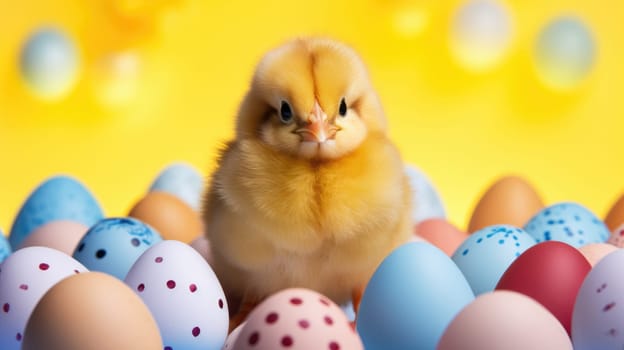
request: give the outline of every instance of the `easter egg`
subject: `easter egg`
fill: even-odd
[[[416,234],[437,247],[447,254],[449,256],[451,256],[459,246],[468,236],[467,234],[461,231],[453,225],[444,219],[431,218],[433,219],[428,219],[421,222],[416,226],[414,230]]]
[[[507,9],[502,3],[490,0],[476,0],[467,2],[460,7],[453,17],[450,36],[450,45],[453,55],[459,64],[468,70],[477,72],[484,71],[498,64],[505,55],[512,41],[513,27],[512,21]]]
[[[160,191],[169,193],[179,198],[196,211],[199,211],[204,182],[203,177],[195,168],[188,164],[184,163],[175,163],[168,166],[160,172],[150,187],[148,191]]]
[[[600,220],[590,211],[584,207],[576,203],[570,202],[564,202],[552,205],[543,209],[527,222],[524,228],[537,242],[555,240],[564,242],[578,248],[584,245],[592,243],[604,243],[608,238],[610,233],[604,223]]]
[[[611,207],[608,212],[604,220],[604,221],[608,228],[611,232],[615,231],[617,228],[624,224],[624,195],[622,195]]]
[[[497,285],[496,290],[509,290],[521,293],[530,297],[537,301],[545,307],[556,317],[566,330],[570,334],[572,312],[578,291],[584,279],[591,269],[591,265],[577,249],[565,243],[554,241],[540,243],[528,249],[515,260],[504,273]]]
[[[32,246],[44,246],[56,249],[70,255],[72,255],[79,242],[89,229],[90,228],[76,221],[64,220],[58,220],[49,222],[32,231],[21,243],[20,248]]]
[[[386,257],[378,267],[366,287],[362,297],[356,322],[356,327],[367,350],[388,349],[435,349],[441,335],[454,316],[466,305],[474,299],[474,295],[468,283],[452,260],[439,249],[429,243],[407,243],[397,248]]]
[[[412,191],[413,201],[415,204],[412,208],[412,217],[414,222],[417,223],[430,218],[445,218],[446,216],[443,202],[439,194],[430,180],[421,170],[411,165],[406,165],[405,170]]]
[[[225,342],[221,350],[232,350],[234,349],[234,345],[240,334],[243,328],[246,324],[246,322],[243,322],[233,330],[230,333],[227,337]]]
[[[26,326],[22,350],[44,349],[51,350],[87,350],[126,349],[162,350],[163,347],[156,323],[144,303],[122,282],[106,274],[95,272],[88,272],[67,278],[52,287],[41,299],[35,308]]]
[[[33,310],[44,294],[54,285],[65,278],[72,275],[88,271],[83,265],[69,256],[52,248],[42,247],[29,247],[18,250],[8,257],[1,265],[0,282],[0,304],[3,308],[0,312],[0,347],[4,350],[21,349],[26,324]]]
[[[565,330],[553,315],[541,305],[532,299],[522,294],[510,291],[493,291],[479,296],[456,316],[445,331],[436,350],[476,349],[483,350],[497,350],[501,349],[512,350],[541,349],[558,350],[572,350],[572,345]]]
[[[480,230],[474,233],[462,243],[452,256],[452,258],[466,278],[476,295],[492,291],[503,274],[515,259],[528,249],[535,245],[535,240],[520,228],[508,225],[493,225]]]
[[[603,258],[588,274],[580,288],[575,304],[572,319],[572,338],[575,350],[604,349],[621,349],[624,338],[622,327],[624,320],[624,281],[622,277],[622,266],[624,266],[624,250],[619,249]]]
[[[41,28],[28,37],[21,52],[20,59],[20,70],[23,78],[32,93],[44,100],[57,100],[67,95],[76,83],[78,77],[79,63],[78,53],[72,41],[67,35],[57,28]]]
[[[620,248],[624,247],[624,222],[623,224],[615,228],[612,232],[607,242],[619,248]]]
[[[534,51],[535,66],[539,77],[545,85],[556,90],[569,90],[575,87],[585,79],[593,66],[596,59],[596,45],[592,33],[585,23],[580,18],[573,16],[561,16],[550,21],[541,31],[537,40]]]
[[[147,305],[158,324],[165,348],[193,350],[193,349],[218,350],[223,346],[228,333],[229,317],[228,308],[224,292],[213,271],[201,255],[188,245],[178,241],[169,240],[160,242],[147,250],[134,264],[127,275],[125,281]]]
[[[532,186],[527,181],[520,177],[516,176],[505,176],[495,182],[487,189],[478,202],[475,207],[468,226],[468,232],[472,233],[483,228],[494,225],[500,225],[504,224],[521,227],[533,216],[544,207],[543,201]]]
[[[0,263],[1,263],[12,253],[12,249],[6,237],[0,228]]]
[[[9,240],[13,248],[20,247],[23,240],[35,229],[51,221],[64,220],[74,221],[90,227],[98,221],[103,218],[103,213],[98,203],[91,193],[77,180],[68,176],[54,176],[41,183],[28,197],[20,209],[13,223],[10,233]]]
[[[608,243],[593,243],[578,248],[579,252],[586,258],[592,267],[596,265],[600,260],[609,254],[619,249],[617,247]]]
[[[300,288],[289,288],[272,295],[255,308],[249,315],[236,340],[232,349],[241,350],[262,350],[287,349],[309,350],[318,349],[340,349],[363,350],[361,339],[353,330],[349,322],[339,307],[328,298],[311,290]]]
[[[210,246],[210,243],[206,236],[202,235],[193,240],[190,244],[190,246],[196,250],[211,266],[212,264],[212,258]]]
[[[91,79],[92,88],[96,98],[103,106],[111,108],[119,107],[128,104],[136,97],[139,86],[139,79],[141,68],[141,58],[136,52],[128,51],[111,53],[98,58],[92,70]]]
[[[133,264],[148,248],[162,240],[158,232],[149,226],[138,220],[131,218],[108,218],[100,221],[91,227],[80,241],[73,254],[74,258],[84,264],[89,270],[104,272],[123,280]]]

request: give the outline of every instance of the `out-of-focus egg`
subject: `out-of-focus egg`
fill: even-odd
[[[159,174],[150,187],[149,191],[160,191],[169,193],[179,198],[196,211],[198,211],[200,207],[201,196],[203,192],[203,186],[204,184],[202,175],[194,167],[189,164],[183,163],[175,163],[168,166]]]
[[[467,281],[455,264],[439,249],[428,243],[408,243],[399,247],[383,260],[369,281],[362,297],[356,322],[357,329],[367,350],[390,349],[434,349],[441,335],[454,316],[466,305],[474,299],[474,295]]]
[[[46,349],[51,350],[87,350],[126,349],[163,350],[157,325],[144,303],[122,282],[106,274],[95,272],[89,272],[70,277],[53,286],[43,297],[34,310],[25,331],[23,349],[28,350]]]
[[[466,278],[476,295],[492,291],[503,274],[515,259],[529,248],[535,245],[535,240],[520,228],[508,225],[494,225],[480,230],[474,233],[464,241],[451,257]]]
[[[619,249],[603,258],[589,273],[585,279],[579,291],[574,308],[572,319],[572,337],[575,350],[614,349],[621,349],[624,341],[624,334],[622,327],[624,316],[624,280],[622,276],[622,266],[624,266],[624,250]]]
[[[521,227],[534,215],[544,207],[543,201],[532,186],[522,178],[517,176],[507,176],[498,180],[493,184],[487,190],[476,205],[468,226],[468,232],[471,233],[492,225],[500,225],[504,224]]]
[[[554,350],[572,350],[572,345],[566,331],[552,314],[536,301],[522,294],[510,291],[496,291],[479,296],[456,316],[444,333],[436,350],[476,349],[483,350],[497,350],[501,349],[512,350],[543,349]]]
[[[271,350],[288,348],[304,350],[321,349],[347,349],[354,350],[363,349],[361,338],[352,329],[350,323],[339,307],[326,297],[318,293],[307,289],[297,288],[291,288],[279,292],[269,297],[251,312],[232,349],[241,350],[251,349],[264,350]]]
[[[609,254],[619,249],[617,247],[608,243],[592,243],[578,248],[581,254],[587,259],[591,266],[595,266],[600,260]]]
[[[246,322],[243,322],[243,323],[236,327],[228,336],[221,350],[232,350],[234,349],[234,345],[240,334],[243,328],[246,324]]]
[[[411,165],[406,165],[405,170],[412,192],[414,205],[412,209],[412,217],[415,224],[426,219],[433,218],[445,218],[446,216],[444,205],[440,196],[432,183],[426,175],[419,169]]]
[[[575,248],[565,243],[553,241],[539,243],[528,249],[510,265],[501,278],[496,289],[501,290],[509,290],[521,293],[530,297],[542,304],[556,317],[566,330],[570,334],[572,312],[578,291],[584,279],[591,269],[591,266],[585,257]]]
[[[610,233],[604,223],[600,220],[590,211],[577,203],[569,202],[555,204],[543,209],[532,218],[523,228],[538,242],[554,240],[564,242],[577,248],[590,243],[604,243],[608,238]]]
[[[621,225],[624,224],[624,195],[622,195],[612,206],[609,210],[605,218],[604,222],[607,226],[610,231],[612,232]]]
[[[19,211],[12,227],[9,240],[13,248],[19,247],[28,234],[37,228],[49,222],[59,220],[66,220],[75,221],[89,227],[104,217],[97,201],[89,191],[79,182],[75,179],[67,176],[55,176],[46,180],[31,193]]]
[[[83,265],[69,256],[52,248],[42,247],[29,247],[18,250],[8,257],[1,265],[0,282],[0,304],[2,309],[0,313],[0,347],[4,350],[21,349],[26,324],[33,310],[43,295],[54,285],[68,276],[87,271]],[[67,310],[72,309],[76,305],[68,304]],[[48,347],[41,347],[41,349],[51,349]],[[55,317],[60,317],[58,313]]]
[[[146,194],[130,211],[128,216],[136,218],[150,225],[160,232],[163,238],[169,240],[177,240],[185,243],[189,243],[198,236],[203,233],[203,226],[199,214],[180,199],[168,193],[157,191]]]
[[[152,313],[159,327],[164,346],[173,349],[192,349],[221,350],[227,336],[229,321],[228,305],[222,288],[214,272],[200,254],[187,244],[171,240],[161,242],[148,249],[136,262],[128,272],[125,282],[141,297]]]
[[[43,246],[53,248],[63,252],[69,255],[72,255],[79,242],[89,229],[90,228],[76,221],[62,220],[58,220],[49,222],[32,231],[22,242],[20,248],[35,246]]]
[[[461,231],[453,225],[443,219],[432,218],[434,219],[428,219],[421,222],[415,227],[415,233],[440,249],[450,257],[455,251],[468,236],[467,234]]]
[[[89,270],[104,272],[123,280],[133,264],[148,248],[162,240],[158,232],[142,222],[132,218],[108,218],[100,221],[90,228],[81,240],[73,253],[73,257],[85,265]]]
[[[193,240],[190,245],[193,248],[212,266],[213,261],[212,258],[210,246],[210,242],[206,236],[202,235]]]
[[[619,248],[620,248],[624,247],[624,222],[623,224],[613,230],[607,242]]]
[[[0,263],[1,263],[12,253],[12,249],[6,237],[0,228]]]

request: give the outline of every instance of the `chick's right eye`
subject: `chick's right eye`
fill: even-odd
[[[287,101],[283,101],[281,102],[280,113],[280,120],[284,123],[289,123],[293,118],[293,114],[292,110],[290,106]]]

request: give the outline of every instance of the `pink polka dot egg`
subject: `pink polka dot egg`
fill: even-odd
[[[359,336],[352,327],[344,312],[335,304],[326,297],[316,292],[307,289],[297,288],[291,288],[279,292],[271,296],[253,310],[241,330],[232,348],[238,350],[269,350],[286,349],[309,350],[355,350],[364,349]]]

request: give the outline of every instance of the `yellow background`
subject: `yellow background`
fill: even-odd
[[[216,147],[232,135],[233,117],[258,59],[266,50],[293,36],[312,34],[329,35],[353,45],[365,58],[390,120],[391,133],[407,161],[422,168],[435,183],[446,204],[451,222],[464,227],[474,204],[488,184],[499,175],[511,172],[520,174],[536,186],[548,204],[566,199],[581,202],[601,217],[622,191],[624,163],[624,54],[622,18],[624,2],[601,0],[519,0],[506,2],[514,22],[513,44],[502,63],[483,75],[467,72],[453,60],[448,47],[449,23],[460,1],[393,1],[371,0],[264,1],[136,0],[116,1],[76,0],[0,0],[0,226],[7,233],[14,216],[29,192],[46,177],[58,173],[70,173],[84,182],[99,199],[107,215],[123,215],[146,190],[155,175],[172,160],[188,161],[207,174],[213,168]],[[542,86],[534,73],[531,51],[540,28],[558,14],[578,14],[592,30],[598,47],[597,61],[587,80],[571,93],[556,93]],[[33,29],[49,23],[64,29],[77,43],[81,57],[81,79],[68,97],[55,103],[43,102],[32,96],[21,81],[18,68],[20,47]],[[130,51],[140,56],[141,67],[135,99],[122,106],[101,105],[94,93],[94,61],[108,52]],[[407,34],[397,29],[396,15],[411,13],[413,30]],[[122,17],[110,15],[114,11],[125,13]]]

